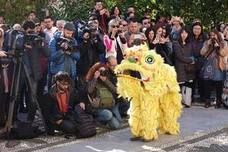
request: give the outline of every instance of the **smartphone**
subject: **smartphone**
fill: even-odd
[[[143,37],[139,34],[136,34],[134,37],[134,39],[141,39]]]

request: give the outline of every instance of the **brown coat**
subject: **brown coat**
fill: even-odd
[[[227,60],[226,62],[226,57],[228,54],[228,48],[227,43],[225,43],[224,41],[220,43],[220,47],[218,55],[216,56],[218,60],[218,64],[220,69],[223,70],[227,69],[226,68]],[[202,56],[207,56],[209,52],[210,48],[208,47],[210,47],[208,42],[209,40],[205,42],[203,48],[201,50],[201,52],[200,52]]]
[[[2,28],[0,28],[0,34],[1,32],[0,36],[1,34],[0,39],[0,50],[2,50],[4,39],[4,32]]]

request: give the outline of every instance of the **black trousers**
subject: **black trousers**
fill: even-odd
[[[4,126],[7,118],[9,105],[9,93],[0,93],[0,126]]]
[[[203,80],[203,98],[205,101],[209,101],[211,96],[212,91],[215,89],[216,93],[216,95],[217,101],[221,101],[222,92],[223,88],[223,81],[219,81],[207,80]]]

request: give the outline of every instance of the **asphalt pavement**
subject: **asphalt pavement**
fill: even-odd
[[[126,127],[122,129],[115,131],[108,132],[102,133],[94,137],[85,139],[67,139],[62,136],[44,136],[37,138],[29,140],[11,141],[0,141],[0,152],[28,152],[32,151],[43,152],[228,152],[228,109],[216,109],[212,107],[207,109],[203,107],[199,106],[194,106],[191,108],[184,109],[184,110],[179,121],[181,125],[181,131],[180,135],[176,136],[172,135],[160,135],[158,139],[154,141],[146,143],[141,141],[133,142],[129,140],[130,136],[130,130]]]

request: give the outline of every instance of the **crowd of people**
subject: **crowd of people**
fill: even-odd
[[[67,133],[76,133],[83,129],[79,127],[80,123],[76,123],[79,118],[74,114],[92,116],[98,124],[107,125],[112,129],[117,129],[121,127],[123,120],[121,118],[126,116],[130,101],[118,97],[116,90],[116,85],[117,81],[114,71],[116,65],[120,64],[124,57],[124,50],[135,45],[147,44],[151,51],[155,51],[163,57],[164,62],[172,66],[176,69],[178,81],[181,89],[183,106],[190,107],[197,100],[205,104],[205,108],[211,107],[212,101],[211,99],[214,94],[213,90],[215,90],[216,102],[215,107],[219,109],[222,105],[223,82],[226,78],[228,47],[228,23],[223,23],[212,29],[207,33],[203,31],[203,25],[199,19],[195,19],[190,25],[186,25],[181,17],[175,16],[160,15],[156,20],[152,19],[147,12],[139,20],[136,14],[137,8],[130,5],[123,14],[120,7],[114,6],[110,11],[104,7],[102,0],[96,0],[94,7],[87,22],[80,20],[71,22],[60,19],[56,21],[52,16],[47,16],[43,19],[38,18],[36,12],[33,11],[29,13],[26,20],[21,24],[15,24],[11,27],[6,24],[3,16],[0,16],[0,95],[1,100],[0,119],[1,126],[4,126],[7,120],[9,101],[13,95],[11,94],[14,77],[12,74],[17,63],[14,55],[9,57],[12,51],[15,53],[19,50],[24,64],[28,72],[31,83],[30,89],[25,76],[22,72],[19,83],[19,93],[16,100],[13,121],[18,121],[18,113],[29,113],[26,122],[33,122],[35,118],[37,107],[31,100],[33,94],[30,92],[35,92],[40,107],[46,123],[48,133],[53,135],[55,130],[61,130]],[[90,117],[84,117],[79,120],[86,118],[90,120]],[[19,35],[22,35],[22,41]]]

